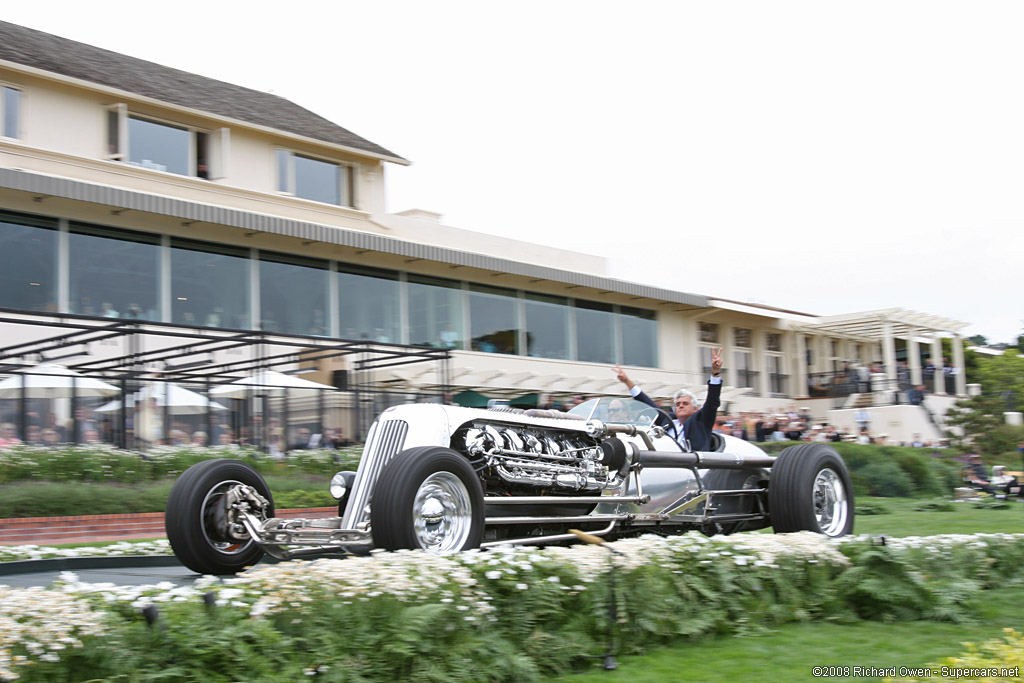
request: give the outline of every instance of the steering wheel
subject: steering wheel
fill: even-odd
[[[646,407],[639,412],[634,419],[635,422],[645,422],[651,424],[656,420],[659,414],[660,410],[650,407]]]
[[[641,416],[645,419],[650,419],[652,423],[656,423],[658,416],[665,417],[666,433],[670,434],[674,440],[678,441],[678,432],[672,416],[662,409],[653,407],[647,407],[640,412],[637,418],[638,422]]]

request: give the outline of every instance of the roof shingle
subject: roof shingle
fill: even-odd
[[[281,97],[179,70],[6,22],[0,21],[0,59],[126,91],[154,99],[371,153],[404,162],[402,157],[341,127]]]

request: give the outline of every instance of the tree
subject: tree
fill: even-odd
[[[1024,427],[1006,424],[1003,416],[1004,400],[1000,394],[984,394],[977,396],[959,400],[947,414],[946,424],[961,428],[963,435],[959,436],[952,432],[948,432],[952,444],[960,449],[970,447],[983,455],[995,455],[1011,453],[1024,438]]]
[[[987,346],[988,342],[987,338],[983,335],[978,334],[967,338],[967,342],[968,341],[976,346]]]
[[[1003,403],[1000,413],[1009,410],[1019,410],[1024,399],[1024,355],[1021,355],[1013,348],[1005,350],[1003,354],[987,358],[979,358],[973,377],[981,383],[983,392],[987,395],[996,395],[1002,397]]]

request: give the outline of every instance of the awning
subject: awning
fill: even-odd
[[[487,408],[490,398],[478,392],[470,390],[466,390],[453,396],[453,400],[460,406],[466,407]]]
[[[534,408],[538,407],[539,397],[539,393],[528,393],[516,398],[510,399],[508,403],[511,407],[522,408]]]

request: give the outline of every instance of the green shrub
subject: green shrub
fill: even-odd
[[[870,495],[881,497],[904,497],[910,495],[914,490],[914,484],[909,475],[899,467],[897,463],[890,461],[881,461],[871,463],[860,469],[859,474],[865,481]]]
[[[947,499],[939,499],[937,500],[923,501],[914,506],[913,510],[920,512],[952,512],[955,508],[953,503]]]
[[[0,518],[11,518],[164,512],[173,481],[165,481],[135,485],[107,484],[74,482],[26,482],[0,487]],[[338,503],[330,496],[326,480],[318,487],[305,480],[289,480],[279,477],[270,479],[280,487],[271,486],[276,509],[308,507],[332,507]]]
[[[163,511],[171,488],[172,482],[134,486],[126,485],[87,483],[22,483],[0,487],[0,518],[9,518],[157,512]]]
[[[891,514],[891,510],[884,505],[876,502],[860,502],[858,501],[856,505],[856,515],[868,516],[883,515]]]

